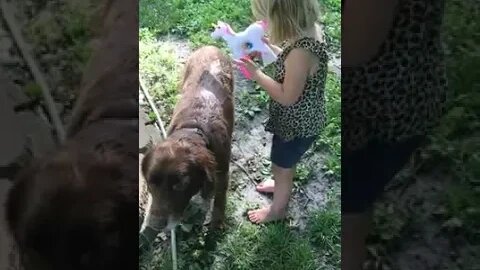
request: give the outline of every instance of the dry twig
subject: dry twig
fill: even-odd
[[[244,172],[252,183],[253,183],[256,187],[257,183],[251,176],[248,172],[241,164],[236,161],[232,159],[231,158],[231,162],[234,164]]]
[[[148,90],[145,86],[141,77],[139,77],[140,87],[141,90],[145,96],[149,105],[154,113],[157,121],[157,123],[161,131],[163,139],[166,139],[167,136],[164,125],[162,121],[159,113],[156,107],[152,97],[150,95]]]

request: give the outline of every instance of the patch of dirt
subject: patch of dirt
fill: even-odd
[[[234,214],[236,220],[245,219],[244,215],[246,211],[254,205],[266,206],[271,202],[272,196],[262,194],[256,191],[255,186],[258,183],[271,177],[270,172],[270,164],[271,134],[265,131],[264,124],[267,118],[267,114],[263,113],[255,116],[253,120],[246,122],[237,122],[233,137],[232,158],[235,162],[231,164],[230,190],[234,192],[238,198],[236,201],[237,208]],[[301,186],[295,185],[294,191],[289,208],[289,215],[291,218],[291,225],[303,229],[306,224],[306,219],[308,216],[308,212],[320,209],[326,202],[326,196],[330,187],[329,182],[324,176],[321,170],[317,169],[312,175],[307,184]],[[316,168],[321,168],[322,158],[321,154],[315,153],[306,159],[305,162],[317,164]],[[248,176],[239,166],[235,163],[239,164],[248,172]]]
[[[175,48],[175,53],[177,57],[178,62],[182,64],[184,64],[186,61],[191,52],[191,50],[188,41],[184,40],[172,35],[167,35],[169,36],[163,36],[158,39],[159,44],[164,44],[168,46],[169,47]]]

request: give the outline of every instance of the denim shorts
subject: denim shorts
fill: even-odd
[[[271,155],[271,159],[272,163],[282,168],[289,169],[294,167],[300,160],[305,153],[313,144],[317,138],[317,136],[310,137],[304,138],[295,138],[292,140],[286,141],[277,135],[274,135],[272,141]]]

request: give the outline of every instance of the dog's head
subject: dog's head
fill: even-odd
[[[134,217],[139,214],[134,199],[128,199],[129,194],[135,194],[135,181],[125,181],[136,174],[125,175],[119,169],[125,162],[113,162],[96,158],[91,156],[80,157],[71,152],[64,152],[46,160],[37,162],[17,178],[7,200],[7,214],[9,226],[18,244],[25,269],[33,269],[37,270],[50,269],[78,270],[85,269],[110,269],[115,266],[130,265],[137,261],[128,253],[135,252],[135,248],[126,248],[125,243],[135,241],[133,230],[139,227]]]
[[[192,197],[199,192],[202,188],[212,186],[214,182],[216,164],[213,154],[203,146],[190,144],[184,141],[174,140],[167,139],[149,151],[146,155],[142,162],[142,172],[147,184],[149,193],[151,194],[152,203],[146,214],[144,227],[150,227],[158,231],[175,226],[180,220],[184,211],[188,205]]]

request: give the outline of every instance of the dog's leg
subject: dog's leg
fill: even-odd
[[[207,215],[206,219],[206,223],[210,222],[211,217],[208,216],[209,213],[211,209],[214,192],[215,185],[212,183],[209,182],[205,183],[200,192],[201,204],[202,209]]]
[[[213,195],[214,186],[215,186],[214,184],[210,182],[206,182],[203,186],[201,190],[201,191],[200,195],[203,200],[208,201],[206,200],[211,200]]]
[[[225,219],[225,215],[227,195],[229,176],[229,162],[226,162],[221,168],[221,169],[217,174],[217,181],[215,187],[215,195],[213,204],[212,219],[211,226],[216,229],[221,229],[224,227]]]

